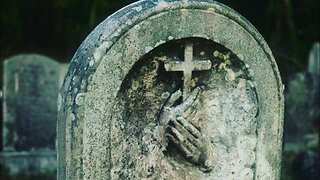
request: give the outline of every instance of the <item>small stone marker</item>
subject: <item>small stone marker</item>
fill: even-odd
[[[48,173],[54,174],[56,166],[55,137],[56,137],[57,98],[60,87],[59,81],[60,75],[60,64],[52,59],[40,55],[33,54],[29,55],[20,55],[9,58],[4,61],[3,101],[3,151],[1,154],[1,160],[5,167],[9,169],[10,174],[14,174],[23,173],[27,174]]]
[[[308,72],[311,74],[318,75],[319,77],[320,73],[320,44],[319,42],[315,42],[312,46],[312,47],[309,53],[308,66]]]
[[[250,23],[234,11],[219,3],[207,0],[192,0],[186,1],[170,0],[149,1],[145,0],[127,6],[106,19],[90,34],[77,51],[72,61],[59,97],[58,110],[58,179],[279,179],[281,153],[283,118],[283,87],[275,61],[267,45],[261,36]]]
[[[28,151],[32,149],[45,148],[54,149],[55,135],[55,128],[56,120],[55,116],[57,113],[55,100],[58,96],[59,82],[59,63],[56,62],[46,57],[38,55],[21,55],[10,58],[4,61],[4,83],[3,87],[4,93],[4,132],[3,147],[5,151],[11,150],[22,151]]]
[[[318,179],[319,173],[319,154],[317,150],[319,146],[319,127],[314,125],[318,124],[320,115],[320,106],[319,102],[320,98],[320,85],[319,81],[320,75],[319,69],[320,57],[319,58],[320,45],[318,41],[312,45],[309,53],[308,68],[304,71],[295,73],[287,77],[285,96],[285,105],[286,109],[285,114],[285,128],[283,142],[284,140],[283,155],[290,158],[283,159],[282,173],[289,177],[287,178],[304,179]],[[293,167],[288,169],[288,166]]]

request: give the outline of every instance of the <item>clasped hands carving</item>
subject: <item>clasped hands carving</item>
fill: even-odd
[[[159,116],[159,122],[161,127],[163,127],[162,140],[163,140],[162,144],[166,147],[168,144],[168,140],[171,140],[174,145],[180,150],[187,160],[199,166],[201,170],[206,172],[211,170],[211,165],[208,165],[207,158],[207,149],[208,149],[200,129],[196,127],[193,123],[198,107],[199,101],[199,97],[202,91],[201,87],[196,87],[184,101],[180,104],[175,106],[175,105],[178,100],[182,95],[182,92],[179,90],[170,95],[165,103]]]

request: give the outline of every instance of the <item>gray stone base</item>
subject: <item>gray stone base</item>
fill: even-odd
[[[56,152],[51,150],[47,150],[45,151],[23,152],[1,152],[0,155],[0,162],[1,166],[4,166],[10,176],[14,176],[19,174],[30,175],[40,175],[38,174],[47,175],[54,175],[55,177],[56,171]]]

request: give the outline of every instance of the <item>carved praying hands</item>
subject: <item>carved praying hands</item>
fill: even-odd
[[[168,99],[164,105],[160,114],[159,119],[160,124],[165,128],[164,135],[166,139],[172,141],[175,146],[179,149],[186,158],[186,159],[195,164],[199,165],[203,171],[210,171],[211,167],[206,163],[207,155],[207,149],[206,144],[202,135],[200,129],[196,128],[192,123],[193,120],[197,111],[197,107],[199,103],[199,97],[202,90],[200,87],[196,87],[190,94],[181,104],[174,106],[177,100],[182,96],[182,92],[179,90],[172,94]]]

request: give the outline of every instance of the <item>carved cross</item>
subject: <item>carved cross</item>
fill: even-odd
[[[211,61],[209,60],[193,60],[193,44],[189,43],[185,45],[184,56],[184,61],[170,61],[164,64],[166,71],[182,71],[183,73],[183,82],[184,80],[183,87],[183,100],[185,100],[190,92],[191,87],[192,83],[192,72],[195,71],[200,71],[209,70],[211,67]]]

